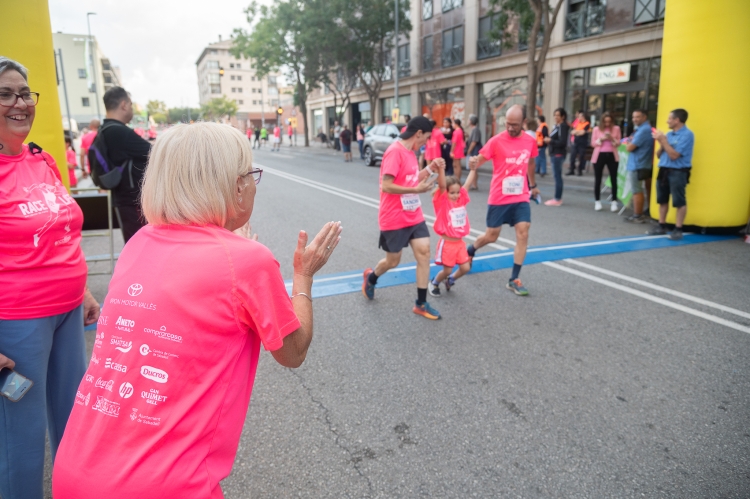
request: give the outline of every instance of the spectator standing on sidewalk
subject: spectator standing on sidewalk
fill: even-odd
[[[334,146],[335,150],[340,150],[340,140],[341,126],[340,126],[338,121],[334,121],[333,134],[332,133],[334,140]]]
[[[89,124],[90,131],[82,136],[79,154],[80,158],[80,166],[83,172],[83,178],[86,178],[90,172],[90,166],[88,162],[88,151],[96,136],[101,122],[97,119],[92,119]]]
[[[345,124],[340,134],[341,147],[344,154],[344,162],[351,162],[352,158],[351,149],[352,135],[351,131],[348,129],[348,125]]]
[[[482,140],[481,132],[478,127],[478,120],[477,116],[472,114],[469,118],[470,130],[468,140],[467,156],[470,158],[478,155],[483,145]],[[474,180],[471,186],[469,186],[469,190],[478,190],[478,173],[474,178]]]
[[[666,135],[658,130],[653,131],[652,136],[660,146],[656,154],[659,158],[659,170],[656,183],[657,197],[656,201],[659,205],[659,225],[652,228],[649,234],[658,235],[666,233],[666,217],[668,210],[668,202],[671,194],[673,207],[677,210],[674,230],[669,233],[669,240],[681,240],[683,236],[683,224],[687,210],[685,190],[690,178],[694,141],[694,133],[685,126],[689,114],[683,109],[675,109],[670,114],[667,121],[670,131]]]
[[[254,131],[254,140],[252,148],[255,149],[257,145],[258,150],[260,147],[260,139],[261,129],[255,126]]]
[[[547,154],[546,156],[547,145],[544,139],[549,136],[549,129],[544,115],[539,115],[539,125],[536,130],[536,138],[539,154],[535,159],[536,162],[535,167],[535,172],[541,175],[542,178],[546,176],[547,162]]]
[[[361,123],[359,123],[356,128],[356,136],[359,148],[360,159],[364,160],[363,146],[365,133],[364,129]]]
[[[552,164],[555,182],[555,191],[554,198],[544,202],[548,206],[562,206],[563,182],[562,170],[564,161],[567,151],[568,139],[570,132],[570,126],[567,122],[567,113],[563,108],[559,108],[554,111],[553,116],[555,124],[548,138],[543,139],[550,148],[550,159]]]
[[[633,215],[625,219],[629,223],[643,224],[647,222],[644,212],[644,181],[649,200],[651,196],[651,183],[653,166],[654,142],[651,131],[651,126],[645,111],[639,109],[632,112],[632,120],[635,126],[634,132],[627,149],[630,154],[627,162],[628,179],[633,195]]]
[[[578,159],[578,171],[577,175],[581,177],[586,165],[585,155],[588,145],[588,134],[590,130],[590,123],[587,121],[583,110],[579,110],[576,121],[571,133],[573,137],[573,146],[571,152],[569,170],[566,175],[571,175],[575,174],[576,166],[576,159]]]
[[[592,143],[594,149],[591,160],[594,167],[595,179],[594,189],[595,201],[595,211],[601,211],[602,207],[600,200],[601,188],[601,182],[605,165],[608,170],[610,178],[612,190],[612,201],[610,205],[610,211],[615,212],[619,210],[617,199],[617,174],[619,159],[619,155],[617,150],[621,137],[621,132],[619,126],[615,125],[611,116],[607,111],[602,115],[600,125],[595,127],[592,136]]]

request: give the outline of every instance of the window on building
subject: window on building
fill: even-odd
[[[634,11],[634,24],[638,25],[659,20],[663,20],[665,15],[665,6],[666,0],[635,0]]]
[[[211,60],[206,62],[206,68],[209,69],[219,69],[219,63],[220,62]]]
[[[235,75],[231,75],[230,79],[233,80],[237,79],[236,78]]]
[[[463,4],[463,0],[442,0],[442,12],[447,12],[456,8],[460,8]]]
[[[237,92],[240,93],[244,92],[243,91],[243,89],[244,88],[241,87],[237,88]]]
[[[277,80],[276,76],[268,76],[268,85],[274,87],[277,85]]]
[[[236,87],[232,87],[231,90],[232,93],[236,93]]]
[[[235,68],[235,64],[234,63],[230,63],[230,69],[234,69]]]
[[[251,81],[256,81],[256,77],[255,76],[251,76]]]
[[[442,44],[441,61],[442,67],[449,67],[458,65],[463,63],[463,26],[459,26],[442,32]]]
[[[410,75],[410,45],[411,44],[407,43],[398,47],[399,77],[405,77]]]
[[[87,73],[86,69],[78,69],[78,76],[80,79],[84,79],[87,77]]]
[[[237,75],[236,78],[239,82],[240,81],[242,80],[242,76],[241,75]]]
[[[493,39],[493,33],[497,31],[501,28],[500,23],[501,13],[494,13],[479,19],[479,28],[477,46],[477,59],[484,59],[501,55],[502,49],[502,42],[497,39]]]
[[[220,82],[221,77],[219,74],[215,73],[211,73],[209,74],[208,75],[208,82],[212,84],[219,84]]]
[[[423,20],[427,20],[432,18],[433,16],[433,1],[435,0],[424,0],[423,6],[422,9],[422,16]]]
[[[254,100],[252,101],[253,105],[257,105],[257,100]]]
[[[217,54],[217,50],[213,49],[212,48],[209,52],[211,54],[215,54],[213,55]]]
[[[82,97],[82,106],[85,107],[90,107],[90,101],[89,97]]]
[[[112,79],[111,75],[107,74],[105,74],[103,78],[105,84],[112,84]]]
[[[239,63],[236,64],[236,69],[241,69],[241,64]]]
[[[600,34],[604,31],[606,8],[606,0],[569,0],[568,9],[565,26],[565,40],[572,40],[585,37],[594,36]]]
[[[238,104],[243,105],[244,103],[244,101],[243,100],[239,100],[238,103]]]
[[[431,35],[423,38],[422,65],[423,71],[429,71],[433,69],[433,36]]]

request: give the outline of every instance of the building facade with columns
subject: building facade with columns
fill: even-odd
[[[484,140],[504,129],[505,109],[514,104],[526,104],[528,52],[522,36],[515,28],[511,49],[491,39],[489,35],[496,27],[500,17],[490,9],[489,0],[414,0],[409,15],[413,27],[408,37],[401,37],[398,45],[399,103],[400,115],[428,114],[438,122],[445,116],[461,118],[465,127],[471,114],[477,115]],[[549,117],[557,107],[566,108],[569,116],[581,109],[596,122],[604,111],[609,111],[626,134],[633,129],[629,117],[635,108],[644,108],[654,120],[657,108],[665,0],[564,0],[553,31],[537,99],[538,111]],[[393,79],[385,83],[376,107],[373,111],[363,89],[352,91],[352,103],[343,120],[353,126],[360,122],[374,124],[387,121],[395,104]],[[333,96],[321,90],[311,95],[308,104],[311,138],[331,126],[335,115]]]

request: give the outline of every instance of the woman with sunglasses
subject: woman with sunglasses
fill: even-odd
[[[282,366],[297,368],[304,360],[312,338],[312,277],[325,264],[340,240],[341,223],[328,222],[309,245],[306,233],[300,231],[293,261],[294,269],[290,298],[274,255],[254,238],[234,232],[247,227],[262,171],[253,168],[250,144],[239,130],[215,122],[176,126],[156,138],[144,179],[141,202],[148,225],[136,233],[122,251],[109,286],[105,310],[96,332],[102,343],[96,345],[58,453],[53,475],[53,492],[55,499],[122,498],[222,498],[219,482],[230,474],[247,411],[262,344]]]
[[[13,370],[35,383],[17,402],[0,396],[0,498],[43,498],[43,480],[45,449],[45,435],[48,430],[53,460],[76,396],[76,390],[86,369],[84,326],[97,322],[100,307],[86,287],[87,266],[80,247],[83,216],[76,202],[69,196],[53,158],[38,146],[24,144],[31,130],[39,97],[29,86],[26,67],[10,59],[0,56],[0,368]]]

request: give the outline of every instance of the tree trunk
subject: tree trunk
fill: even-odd
[[[309,131],[307,111],[307,107],[306,103],[307,97],[306,91],[303,84],[298,81],[297,84],[297,88],[299,103],[300,111],[302,115],[303,120],[305,141],[304,146],[309,148]]]
[[[531,118],[536,118],[536,101],[538,89],[550,44],[552,34],[563,0],[557,0],[557,3],[550,14],[548,0],[528,0],[535,17],[528,43],[527,75],[527,96],[526,117]],[[543,30],[542,46],[537,49],[536,42],[540,28]]]

